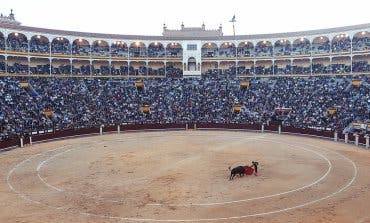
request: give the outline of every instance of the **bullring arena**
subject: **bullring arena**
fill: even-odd
[[[0,222],[250,222],[370,222],[369,208],[370,166],[370,154],[368,150],[351,145],[322,139],[298,136],[240,131],[161,131],[116,133],[99,136],[88,136],[41,143],[1,153],[0,164],[2,170],[0,183],[1,197],[1,207]],[[260,161],[258,176],[246,176],[229,181],[228,166],[248,164],[253,160]]]
[[[262,17],[273,20],[296,11],[323,22],[319,17],[324,12],[334,12],[347,20],[353,17],[369,15],[357,11],[365,9],[365,5],[350,3],[355,9],[341,13],[333,8],[344,4],[331,4],[328,10],[321,9],[323,3],[297,4],[278,2],[280,8],[271,13],[263,11],[271,4],[252,6],[253,1],[228,4],[212,4],[202,7],[205,1],[188,0],[182,4],[165,4],[149,1],[154,7],[134,1],[107,1],[97,4],[85,4],[78,7],[79,1],[68,4],[40,4],[35,1],[21,1],[20,6],[30,13],[26,26],[17,20],[13,10],[8,15],[0,14],[0,223],[103,223],[201,222],[242,223],[246,222],[277,223],[370,223],[370,23],[302,31],[244,35],[235,34],[235,23],[244,21],[235,16],[226,21],[222,18],[232,4],[246,15],[257,11],[256,18],[245,20],[239,27],[249,29],[250,25],[262,26]],[[163,24],[162,35],[135,35],[83,32],[81,23],[93,17],[100,19],[97,25],[112,26],[118,32],[131,32],[124,22],[128,22],[143,30],[151,27],[162,14],[168,16],[169,22]],[[191,26],[179,23],[180,29],[173,28],[172,23],[183,16],[196,18],[194,9],[201,9],[202,19],[214,15],[228,24]],[[65,23],[74,16],[81,30],[73,31],[56,29],[46,12],[64,12],[63,16],[53,15]],[[237,170],[242,174],[252,162],[259,162],[258,173],[231,178],[230,174]],[[33,16],[51,24],[49,28],[29,26]],[[294,27],[293,22],[306,23],[299,18],[292,17],[281,24]],[[108,14],[122,17],[106,22]],[[325,20],[336,21],[335,17],[325,14]],[[8,1],[13,5],[16,0],[3,0],[2,7]],[[231,26],[233,35],[224,35]],[[90,9],[95,6],[99,8],[99,14]],[[145,20],[146,27],[135,24]],[[307,6],[316,6],[308,11]]]

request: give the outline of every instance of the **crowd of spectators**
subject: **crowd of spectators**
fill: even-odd
[[[6,73],[39,74],[50,74],[50,69],[52,74],[64,74],[87,75],[149,75],[156,76],[165,74],[170,77],[182,77],[182,68],[175,68],[171,65],[164,67],[128,66],[123,66],[95,65],[91,65],[87,62],[84,64],[72,64],[68,63],[59,65],[51,65],[47,62],[39,64],[35,63],[28,68],[27,64],[19,62],[16,62],[11,65],[9,63],[6,67],[4,62],[0,62],[0,72]],[[351,73],[350,61],[346,62],[341,61],[337,62],[333,61],[332,64],[324,63],[326,61],[314,60],[312,65],[308,62],[305,64],[277,64],[273,65],[269,64],[258,64],[248,67],[241,65],[237,67],[237,75],[251,75],[294,74],[310,74],[312,69],[312,74],[331,74],[329,73],[340,74]],[[229,73],[234,74],[236,70],[232,67],[228,67],[224,68],[207,70],[202,73],[203,76],[217,77],[221,77],[220,75]],[[352,72],[357,73],[366,72],[370,72],[370,65],[367,60],[352,61]]]
[[[336,41],[333,41],[332,44],[331,49],[332,47],[332,52],[349,52],[351,49],[351,42],[349,38],[344,38],[343,40],[343,38]]]
[[[304,39],[302,39],[297,42],[293,43],[291,53],[291,55],[306,55],[311,53],[311,46],[308,40]]]
[[[171,58],[175,58],[182,57],[183,51],[183,49],[181,48],[167,48],[166,51],[166,56]]]
[[[191,122],[226,123],[267,123],[275,118],[275,107],[292,108],[291,112],[281,119],[283,125],[302,128],[328,129],[341,131],[353,121],[369,122],[370,100],[370,78],[366,76],[359,76],[362,82],[360,86],[352,85],[352,77],[310,77],[258,78],[249,80],[250,84],[249,89],[241,89],[240,84],[241,79],[233,78],[231,73],[236,71],[234,67],[224,74],[230,78],[219,78],[211,76],[198,79],[180,79],[176,78],[144,79],[144,86],[142,90],[136,88],[135,83],[136,79],[107,79],[91,78],[87,79],[77,78],[28,78],[0,77],[0,140],[25,135],[38,130],[54,130],[73,129],[114,125],[125,123],[187,123]],[[150,113],[146,114],[141,111],[141,105],[150,105]],[[49,118],[44,115],[45,108],[53,110],[53,115]],[[236,104],[241,105],[242,109],[238,114],[231,109]],[[334,115],[329,115],[327,110],[330,106],[338,109]],[[21,80],[29,82],[29,88],[23,88],[19,85]]]
[[[72,54],[75,55],[87,56],[90,55],[91,52],[90,47],[89,45],[83,44],[74,43],[72,46]]]
[[[100,41],[96,41],[91,48],[91,55],[98,56],[102,56],[109,57],[110,55],[110,50],[108,45],[105,45],[101,43],[98,42]]]
[[[5,48],[5,44],[9,50],[24,52],[28,51],[38,53],[53,53],[70,55],[68,54],[87,56],[87,55],[98,56],[127,57],[128,55],[131,57],[182,57],[182,48],[174,47],[167,47],[165,50],[164,46],[158,43],[151,44],[150,46],[133,45],[129,47],[124,43],[119,41],[115,42],[110,46],[104,41],[96,41],[92,43],[79,39],[71,43],[65,38],[59,37],[52,40],[51,43],[45,37],[37,36],[33,36],[29,41],[25,35],[18,33],[13,33],[6,38],[0,34],[0,50]],[[274,56],[292,55],[334,53],[347,52],[351,50],[358,51],[366,50],[370,49],[370,36],[363,34],[352,38],[352,45],[350,38],[345,35],[340,35],[331,40],[321,37],[317,39],[311,44],[308,40],[304,39],[296,40],[293,44],[284,40],[279,40],[272,44],[267,41],[260,42],[256,46],[248,45],[237,47],[231,44],[226,46],[218,47],[216,46],[211,48],[207,47],[202,49],[202,57],[235,57],[237,51],[239,57],[262,56]]]
[[[7,38],[7,42],[6,44],[8,49],[14,51],[24,52],[28,52],[28,43],[27,38],[23,35],[11,35]]]
[[[274,55],[280,56],[281,55],[290,55],[292,50],[291,48],[291,44],[286,44],[286,41],[282,40],[281,41],[277,41],[274,46]]]
[[[54,40],[53,41],[51,45],[51,53],[54,54],[62,54],[69,55],[71,54],[71,50],[72,48],[67,39],[62,38],[58,38]]]
[[[5,40],[3,36],[2,37],[0,33],[0,50],[5,50]]]
[[[356,36],[353,38],[353,42],[352,47],[354,51],[359,51],[366,50],[370,49],[370,38],[368,37],[362,36],[364,37],[356,37]]]
[[[238,57],[253,57],[254,55],[254,48],[249,46],[245,46],[247,47],[238,47],[237,49],[238,53]]]
[[[45,39],[39,36],[39,37],[32,38],[29,44],[30,44],[30,52],[37,53],[49,53],[49,42]]]
[[[312,54],[326,54],[330,53],[330,49],[331,49],[330,45],[330,41],[328,40],[326,41],[324,41],[320,43],[315,43],[315,42],[312,44],[311,51]]]
[[[260,56],[272,56],[273,54],[273,46],[266,43],[260,43],[259,45],[257,44],[255,48],[255,54],[257,57]]]

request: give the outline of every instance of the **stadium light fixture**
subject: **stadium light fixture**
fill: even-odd
[[[17,37],[19,34],[16,32],[14,35]]]

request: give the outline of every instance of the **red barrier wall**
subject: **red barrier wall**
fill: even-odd
[[[99,128],[87,128],[83,129],[76,129],[57,131],[53,133],[49,133],[34,135],[31,137],[33,142],[56,139],[60,138],[94,134],[99,134],[100,130]],[[169,124],[134,124],[120,125],[120,131],[122,132],[136,130],[148,130],[185,129],[187,124],[167,123]],[[229,123],[231,124],[221,123],[196,123],[197,129],[225,129],[246,130],[261,131],[261,124],[237,124]],[[303,129],[291,127],[282,127],[282,132],[287,133],[300,134],[323,137],[330,138],[334,138],[334,131],[322,131],[311,129]],[[20,146],[20,140],[17,138],[13,139],[10,139],[0,142],[0,150],[6,148]],[[113,132],[117,131],[117,126],[103,126],[103,132]],[[265,125],[265,130],[269,131],[278,132],[278,125]],[[344,141],[344,134],[338,132],[338,140]],[[360,136],[359,143],[365,144],[366,140],[364,136]],[[349,142],[355,142],[355,136],[349,134]],[[29,144],[29,137],[24,137],[24,145]],[[189,129],[194,129],[194,123],[189,123],[188,125]]]

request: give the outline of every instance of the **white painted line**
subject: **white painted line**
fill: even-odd
[[[41,204],[41,202],[37,201],[35,201],[29,198],[24,194],[15,189],[11,183],[10,184],[10,180],[11,176],[16,169],[20,166],[27,162],[28,162],[32,159],[33,159],[38,156],[45,154],[49,152],[51,152],[55,151],[59,149],[65,148],[67,146],[62,146],[46,152],[36,153],[38,154],[33,155],[26,159],[16,165],[8,172],[6,180],[7,182],[8,187],[15,193],[19,196],[26,200],[30,202],[35,202],[33,203]]]
[[[43,165],[56,157],[68,152],[72,150],[75,150],[73,149],[69,149],[60,153],[58,153],[43,161],[38,165],[36,169],[38,178],[43,182],[46,186],[58,191],[58,192],[62,192],[63,190],[46,182],[46,180],[40,176],[40,170],[43,166]]]

